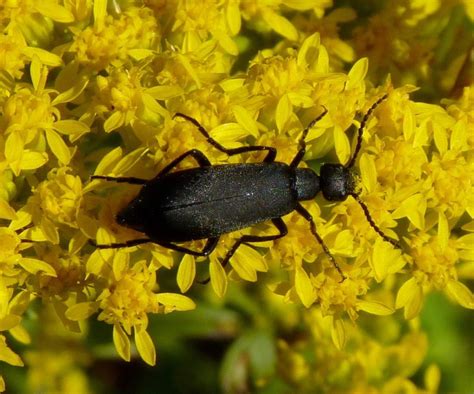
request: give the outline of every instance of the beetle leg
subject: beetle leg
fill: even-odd
[[[96,179],[100,179],[108,181],[113,181],[119,183],[127,183],[132,184],[143,185],[149,182],[148,180],[134,177],[114,177],[98,175],[94,175],[89,178],[92,180]]]
[[[208,159],[204,154],[204,153],[197,149],[191,149],[172,161],[167,166],[163,168],[155,178],[158,178],[168,173],[169,172],[188,156],[192,156],[198,163],[200,167],[211,166],[211,162]]]
[[[92,240],[88,242],[99,249],[111,249],[136,246],[147,243],[155,243],[166,248],[195,256],[206,256],[210,254],[215,248],[218,242],[219,237],[214,237],[208,239],[204,247],[201,251],[196,251],[177,245],[171,243],[163,242],[156,242],[149,238],[130,240],[123,243],[99,244]]]
[[[310,224],[311,231],[318,241],[323,249],[325,253],[329,258],[336,269],[341,276],[343,282],[346,278],[338,264],[321,237],[317,232],[315,223],[311,215],[302,205],[298,203],[296,207],[296,211],[307,220]]]
[[[230,156],[237,154],[245,153],[255,151],[266,151],[268,152],[266,156],[263,161],[269,163],[273,162],[276,157],[276,150],[274,147],[264,146],[253,146],[234,148],[227,148],[222,145],[211,137],[208,131],[195,119],[187,115],[180,113],[176,113],[172,118],[180,117],[192,123],[196,127],[212,146]]]
[[[94,241],[89,239],[89,243],[99,249],[114,249],[119,248],[130,247],[152,242],[150,239],[146,238],[147,239],[139,239],[131,240],[121,243],[102,244],[98,244]]]
[[[256,242],[262,242],[274,240],[284,237],[288,233],[287,226],[281,218],[272,219],[272,222],[278,230],[280,234],[262,236],[244,235],[236,241],[232,247],[227,253],[224,258],[221,262],[222,267],[226,266],[241,244],[244,244]],[[203,284],[207,284],[210,280],[210,278],[203,281],[199,281],[198,283]]]
[[[213,237],[208,239],[205,245],[201,251],[197,251],[178,245],[172,243],[164,242],[158,242],[151,240],[148,242],[152,242],[164,247],[170,249],[195,256],[207,256],[214,250],[218,243],[219,237]]]

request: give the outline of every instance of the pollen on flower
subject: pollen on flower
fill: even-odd
[[[85,268],[82,259],[78,256],[63,253],[60,247],[56,246],[48,249],[45,249],[41,256],[43,261],[50,265],[54,270],[57,276],[45,275],[39,275],[29,284],[30,290],[44,298],[50,298],[58,297],[63,300],[67,300],[70,295],[80,293],[85,290],[87,283]]]
[[[47,218],[53,222],[67,225],[73,227],[77,227],[77,216],[81,207],[82,195],[82,183],[79,177],[70,174],[70,168],[62,167],[50,173],[48,179],[39,184],[29,202],[30,205],[40,209],[42,218]]]
[[[192,365],[201,388],[188,378],[182,388],[188,391],[271,390],[274,383],[291,392],[396,392],[461,391],[449,383],[466,381],[451,376],[441,383],[436,364],[422,370],[428,344],[417,317],[425,311],[423,326],[432,318],[433,292],[439,291],[463,308],[474,309],[474,297],[468,281],[473,278],[474,210],[474,92],[470,36],[473,11],[470,1],[388,0],[379,4],[328,0],[148,0],[139,2],[119,0],[6,0],[0,10],[0,140],[0,361],[26,367],[24,391],[90,392],[86,370],[90,361],[118,365],[94,346],[99,326],[110,325],[110,343],[124,361],[136,356],[152,366],[157,360],[153,341],[179,343],[186,337],[186,346],[173,346],[173,359],[186,368],[188,350],[205,341],[212,359],[214,345],[225,350],[220,387],[205,385],[207,362]],[[120,225],[116,215],[169,164],[192,149],[200,150],[213,165],[262,162],[265,151],[229,155],[213,146],[193,123],[174,115],[181,112],[197,120],[223,147],[270,146],[277,150],[276,162],[291,163],[301,146],[302,130],[325,111],[325,115],[307,131],[305,155],[299,165],[318,173],[324,163],[350,164],[355,194],[340,202],[327,201],[320,192],[313,201],[300,202],[313,218],[311,223],[296,210],[282,217],[289,234],[277,240],[238,243],[242,236],[276,235],[271,220],[219,236],[212,253],[203,257],[177,252],[179,246],[201,252],[208,239],[170,245],[161,239],[162,229],[145,233]],[[242,213],[249,219],[270,208],[268,193],[251,198],[256,205]],[[0,391],[19,389],[7,385],[17,372],[0,367]],[[190,156],[172,168],[170,173],[207,164]],[[202,197],[224,205],[237,203],[218,193]],[[59,325],[69,332],[88,332],[93,341],[60,332]],[[153,221],[156,207],[148,206],[144,216]],[[175,192],[194,193],[193,185],[186,185]],[[162,380],[157,380],[147,391],[160,391]],[[299,193],[292,186],[277,193]],[[209,287],[195,283],[210,277]],[[183,310],[175,319],[166,314]],[[442,324],[458,325],[451,317]],[[418,387],[424,374],[426,387]],[[165,214],[181,209],[173,206]]]
[[[280,97],[284,94],[290,91],[301,92],[310,87],[304,82],[305,70],[300,69],[295,57],[291,56],[286,58],[275,56],[268,58],[263,57],[250,66],[249,70],[247,83],[250,87],[250,93],[253,95],[261,95],[275,97]]]
[[[131,328],[135,326],[146,326],[148,313],[159,313],[159,306],[156,300],[156,295],[153,291],[155,284],[155,273],[149,269],[144,261],[135,264],[132,268],[123,270],[115,280],[111,282],[109,287],[105,289],[98,297],[101,311],[98,318],[110,324],[119,324],[124,327],[127,333],[131,333]]]
[[[457,276],[455,264],[459,261],[459,255],[455,245],[455,241],[449,241],[447,245],[443,245],[438,236],[429,236],[426,234],[421,234],[411,239],[411,252],[416,266],[416,270],[414,274],[420,284],[431,285],[440,290],[444,290],[449,280],[457,280]]]
[[[2,34],[0,37],[0,69],[9,73],[13,78],[20,79],[23,74],[23,70],[28,59],[22,51],[26,45],[24,38],[20,34],[13,32],[9,34]]]
[[[431,181],[433,199],[429,202],[440,210],[444,211],[448,217],[459,217],[465,212],[467,208],[474,206],[474,163],[468,162],[464,156],[460,155],[456,152],[451,151],[442,156],[434,155],[431,162],[427,165],[427,172]]]
[[[0,227],[0,272],[8,273],[8,266],[9,264],[13,265],[19,257],[19,253],[18,247],[20,243],[20,239],[17,234],[13,231],[6,228]]]
[[[70,45],[70,50],[76,54],[76,58],[82,65],[97,70],[106,68],[115,61],[123,62],[128,56],[128,48],[136,48],[151,49],[156,43],[159,30],[156,19],[152,15],[151,9],[143,8],[132,8],[130,11],[121,13],[118,19],[108,15],[103,26],[96,26],[88,27],[83,30],[77,31],[74,42]]]

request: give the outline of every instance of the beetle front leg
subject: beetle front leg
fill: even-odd
[[[298,203],[296,209],[297,212],[307,220],[310,224],[311,231],[321,246],[326,255],[327,255],[338,272],[342,278],[342,283],[346,278],[338,264],[320,235],[316,232],[316,226],[312,216],[302,205]]]

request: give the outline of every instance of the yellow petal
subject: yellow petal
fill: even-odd
[[[404,110],[403,125],[403,131],[404,137],[406,141],[410,141],[414,135],[416,124],[414,116],[410,106],[406,106]]]
[[[37,1],[35,5],[36,10],[43,15],[48,17],[57,22],[62,23],[69,23],[74,22],[74,17],[72,13],[64,7],[49,1]]]
[[[183,293],[187,292],[193,283],[195,278],[196,272],[196,268],[195,257],[187,254],[185,254],[182,259],[180,263],[177,275],[177,282],[181,292]]]
[[[349,160],[351,153],[350,143],[348,138],[346,134],[342,130],[338,125],[334,129],[334,138],[336,154],[340,163],[345,163]]]
[[[102,158],[100,162],[97,166],[95,170],[94,175],[109,174],[115,166],[122,156],[122,150],[119,146],[109,152]]]
[[[297,64],[303,68],[307,67],[307,66],[311,67],[316,63],[318,54],[319,53],[318,49],[320,46],[320,38],[319,31],[306,38],[303,42],[298,52],[297,59]]]
[[[417,283],[415,278],[411,278],[403,284],[399,291],[397,295],[396,302],[396,308],[404,307],[404,316],[406,320],[410,320],[418,315],[421,309],[423,298],[423,292],[421,286]]]
[[[151,338],[145,329],[135,329],[135,342],[138,352],[143,360],[149,365],[154,366],[156,362],[156,354],[155,347]]]
[[[124,331],[123,331],[122,327],[115,323],[113,330],[113,341],[116,349],[119,355],[126,361],[130,361],[130,341],[128,337]]]
[[[20,324],[21,320],[21,317],[17,315],[13,314],[9,314],[0,319],[0,332],[3,331],[9,330]]]
[[[71,159],[71,153],[68,147],[59,134],[52,129],[46,129],[45,131],[48,144],[53,153],[58,159],[62,164],[68,164]]]
[[[411,196],[404,200],[398,208],[392,213],[392,218],[397,219],[407,217],[413,225],[419,229],[423,229],[425,224],[424,224],[426,208],[427,206],[426,199],[422,194],[418,193]]]
[[[450,234],[448,222],[446,217],[444,213],[440,211],[438,215],[438,241],[442,251],[444,251],[447,246],[449,239]]]
[[[230,263],[237,274],[241,278],[248,281],[256,282],[257,278],[257,273],[255,268],[253,265],[252,261],[248,260],[245,255],[241,255],[238,248],[237,251],[234,255],[230,261]]]
[[[160,293],[156,295],[156,301],[165,306],[165,314],[175,310],[179,311],[183,311],[195,309],[195,303],[189,298],[183,295],[172,293]]]
[[[0,219],[15,220],[18,218],[16,213],[14,209],[9,205],[9,203],[2,198],[0,198]]]
[[[220,262],[215,260],[211,260],[209,268],[210,274],[211,284],[216,295],[221,298],[225,295],[227,288],[228,280],[225,271]]]
[[[60,67],[63,63],[62,58],[57,55],[38,47],[26,47],[22,49],[22,53],[31,59],[32,59],[36,56],[40,60],[41,64],[52,67]]]
[[[220,45],[224,51],[233,56],[238,56],[239,52],[239,48],[238,47],[232,38],[228,35],[222,32],[216,36],[216,37]]]
[[[462,306],[469,309],[474,309],[474,297],[470,289],[462,283],[454,280],[450,280],[447,284],[446,289],[447,294],[451,297]]]
[[[21,316],[26,310],[28,307],[30,303],[30,292],[26,291],[21,291],[10,301],[9,308],[10,312]]]
[[[315,302],[316,296],[313,285],[307,273],[301,266],[297,266],[295,270],[295,283],[296,291],[298,295],[304,306],[308,308]]]
[[[54,268],[50,265],[44,261],[32,258],[21,258],[18,263],[28,272],[34,274],[41,272],[48,276],[56,277],[57,275]]]
[[[75,134],[79,134],[81,135],[90,131],[89,126],[82,122],[75,120],[70,119],[68,120],[63,120],[57,121],[53,124],[53,128],[57,131],[62,134],[68,135]]]
[[[362,183],[368,192],[374,191],[377,183],[377,173],[375,163],[373,156],[363,153],[360,157],[359,165],[359,169]]]
[[[65,315],[68,319],[75,321],[85,320],[95,313],[98,309],[98,304],[94,302],[81,302],[73,305],[66,310]]]
[[[23,170],[33,170],[38,168],[42,166],[48,162],[48,156],[46,152],[37,152],[28,150],[24,150],[23,154],[20,161],[20,168]]]
[[[28,331],[21,325],[18,325],[9,330],[9,334],[17,341],[25,345],[28,345],[32,343],[32,339]]]
[[[236,123],[223,123],[212,129],[210,132],[211,137],[215,139],[224,146],[230,142],[234,142],[242,138],[247,136],[248,134],[247,130],[243,128],[240,124]]]
[[[393,314],[395,310],[392,308],[386,305],[376,301],[358,300],[356,304],[359,310],[362,310],[368,313],[376,315],[383,316]]]
[[[232,109],[235,118],[239,125],[249,134],[254,137],[258,137],[258,125],[255,119],[251,115],[247,109],[239,105],[235,105]]]
[[[130,254],[122,251],[121,250],[117,250],[113,258],[113,264],[112,268],[115,280],[118,281],[123,277],[124,273],[128,270],[129,264]]]
[[[125,119],[125,114],[119,111],[114,111],[107,119],[104,123],[103,127],[105,132],[108,133],[124,125]]]
[[[262,14],[264,20],[273,30],[292,41],[296,41],[298,38],[298,31],[289,20],[270,9],[266,7]]]
[[[51,103],[55,106],[61,103],[70,102],[77,98],[83,91],[87,85],[88,85],[89,81],[88,77],[84,76],[80,76],[75,84],[70,88],[64,92],[60,93]]]
[[[183,89],[178,85],[162,85],[160,86],[156,86],[146,89],[145,92],[155,99],[158,100],[167,100],[184,94]]]
[[[345,90],[350,90],[356,87],[360,84],[362,84],[364,80],[368,70],[368,58],[361,58],[355,63],[351,69],[348,74],[348,80],[346,84]]]
[[[240,30],[241,26],[241,17],[239,5],[235,2],[229,2],[229,3],[226,8],[226,17],[227,25],[229,29],[229,31],[233,36],[238,34]]]
[[[344,348],[346,341],[346,334],[343,320],[341,319],[335,318],[333,322],[332,330],[331,331],[331,335],[333,342],[337,349],[341,350]]]
[[[276,124],[278,129],[280,133],[284,131],[287,123],[293,113],[293,107],[287,95],[285,93],[280,99],[277,105],[275,119],[276,117]]]
[[[268,272],[268,266],[266,261],[262,254],[252,247],[244,244],[239,247],[236,254],[240,254],[242,258],[246,259],[248,261],[252,262],[252,266],[254,267],[256,271],[263,272]]]
[[[24,365],[20,357],[15,353],[6,345],[6,341],[4,336],[0,334],[0,360],[14,366],[22,366]]]

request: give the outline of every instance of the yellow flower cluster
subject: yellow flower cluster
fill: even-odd
[[[309,362],[301,345],[282,338],[275,340],[275,374],[299,392],[312,392],[312,386],[328,392],[418,392],[410,378],[420,367],[429,343],[416,322],[426,296],[437,289],[465,308],[474,309],[474,296],[466,282],[474,278],[474,92],[469,44],[459,38],[472,28],[473,9],[470,1],[387,1],[369,16],[361,8],[328,0],[216,1],[26,0],[10,0],[0,7],[0,182],[0,362],[21,367],[25,359],[30,366],[29,387],[33,390],[90,390],[79,370],[90,362],[91,352],[72,354],[57,349],[58,362],[44,345],[26,354],[14,351],[19,343],[32,346],[31,327],[49,322],[75,333],[87,330],[87,322],[98,321],[113,326],[113,344],[119,356],[128,361],[137,353],[150,366],[156,363],[155,345],[148,328],[152,315],[191,310],[211,296],[193,284],[209,275],[213,292],[225,300],[232,286],[246,292],[245,281],[272,295],[271,303],[293,303],[314,353]],[[320,197],[302,204],[313,215],[317,231],[341,267],[345,281],[311,233],[308,221],[296,212],[283,217],[290,233],[279,240],[240,246],[226,268],[220,263],[241,234],[273,234],[275,230],[265,223],[222,236],[210,257],[183,255],[154,244],[117,249],[96,249],[92,243],[111,245],[144,236],[115,222],[115,215],[137,194],[137,186],[89,180],[91,175],[124,176],[151,179],[175,158],[194,148],[203,152],[213,164],[262,161],[259,154],[227,156],[210,145],[192,123],[172,117],[178,111],[196,119],[217,141],[229,148],[260,144],[278,148],[277,160],[288,164],[295,155],[302,130],[326,108],[327,114],[308,132],[304,166],[318,167],[322,162],[348,163],[354,152],[355,133],[368,109],[384,95],[388,97],[376,107],[365,126],[361,153],[357,159],[357,191],[379,229],[402,246],[397,249],[378,235],[355,198],[333,204]],[[370,337],[354,324],[361,312],[383,316],[391,314],[402,308],[405,320],[412,320],[409,331],[390,345]],[[426,391],[436,391],[440,380],[436,365],[425,371]],[[42,382],[41,363],[63,377],[60,383]],[[56,342],[51,331],[42,330],[50,344]],[[391,317],[387,324],[399,327],[405,323]],[[195,166],[193,160],[185,160],[178,169]],[[202,248],[202,241],[194,241],[189,248]],[[5,380],[0,374],[0,392],[5,390]],[[182,294],[193,288],[192,298]]]

